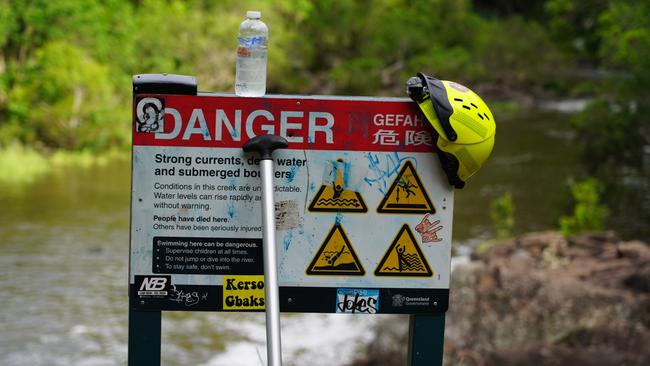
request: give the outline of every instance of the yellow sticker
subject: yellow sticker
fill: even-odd
[[[343,176],[343,171],[346,165],[342,159],[338,159],[334,165],[333,170],[329,173],[336,178],[330,185],[323,184],[310,203],[308,210],[311,212],[338,212],[363,213],[367,212],[367,207],[360,193],[345,188],[345,184]]]
[[[406,223],[402,227],[383,257],[375,271],[376,276],[432,277],[433,273],[412,232]]]
[[[363,213],[367,212],[367,207],[360,193],[344,189],[337,189],[333,186],[322,185],[320,189],[310,204],[309,209],[310,212],[354,212]]]
[[[265,310],[265,305],[264,275],[251,275],[231,276],[225,275],[223,278],[223,310]]]
[[[365,271],[341,225],[336,224],[330,231],[306,271],[307,275],[331,275],[354,276],[363,276]]]
[[[382,213],[411,214],[420,214],[427,213],[434,214],[436,210],[429,197],[412,163],[408,160],[393,182],[377,208],[377,212]]]

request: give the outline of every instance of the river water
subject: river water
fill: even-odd
[[[105,166],[65,169],[48,175],[26,187],[0,187],[0,290],[2,302],[0,313],[0,365],[76,365],[91,366],[127,364],[127,301],[130,162],[115,162]],[[488,209],[490,201],[506,192],[512,193],[516,208],[515,219],[518,232],[557,228],[557,218],[567,206],[566,180],[577,173],[577,155],[566,115],[546,112],[502,117],[498,122],[497,142],[491,161],[456,196],[454,227],[454,244],[461,249],[490,237],[492,232]],[[255,365],[265,352],[263,314],[233,314],[170,312],[163,315],[163,365]],[[284,355],[287,365],[344,365],[354,357],[357,343],[370,340],[370,328],[383,316],[318,315],[282,315]]]

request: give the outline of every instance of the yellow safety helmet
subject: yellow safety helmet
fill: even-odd
[[[441,80],[419,73],[414,77],[410,78],[407,82],[407,93],[418,105],[438,134],[436,143],[439,159],[451,185],[457,188],[463,188],[468,178],[481,168],[490,155],[494,145],[496,125],[494,118],[489,108],[480,97],[468,88],[452,81]]]

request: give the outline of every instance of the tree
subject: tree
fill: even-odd
[[[87,148],[99,150],[115,145],[124,145],[128,132],[127,124],[118,120],[127,116],[121,109],[112,85],[109,68],[96,62],[80,48],[61,41],[47,43],[35,52],[33,61],[24,67],[16,85],[10,92],[10,105],[11,119],[21,121],[30,132],[26,137],[26,142],[39,143],[48,148],[82,149]]]

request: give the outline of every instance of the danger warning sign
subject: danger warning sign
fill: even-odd
[[[387,250],[375,271],[375,275],[380,276],[396,276],[431,277],[433,273],[411,230],[407,225],[403,225],[401,229]]]
[[[415,170],[414,166],[410,161],[406,161],[399,173],[396,177],[379,205],[377,211],[383,213],[410,214],[414,214],[435,213],[435,209],[427,193],[425,188]]]
[[[308,268],[306,273],[310,275],[347,275],[360,276],[366,273],[354,250],[343,228],[339,225],[334,225],[323,242]]]
[[[367,212],[367,207],[360,193],[351,190],[347,188],[344,178],[344,172],[338,165],[344,165],[343,159],[337,159],[332,170],[328,175],[336,177],[334,181],[327,185],[322,185],[318,192],[314,197],[309,207],[309,211],[314,212],[354,212],[363,213]]]
[[[355,192],[334,186],[328,186],[322,185],[309,207],[309,211],[314,212],[357,212],[362,213],[367,212],[367,207],[361,195],[357,192]]]
[[[450,277],[453,189],[447,182],[435,152],[434,131],[412,100],[393,98],[266,96],[262,98],[242,98],[231,95],[183,95],[145,94],[134,96],[130,263],[130,295],[132,308],[150,310],[261,311],[265,308],[261,189],[259,155],[244,153],[241,146],[251,138],[263,134],[282,135],[290,145],[273,153],[273,183],[280,305],[284,312],[303,312],[372,314],[393,313],[441,313],[447,309]]]

